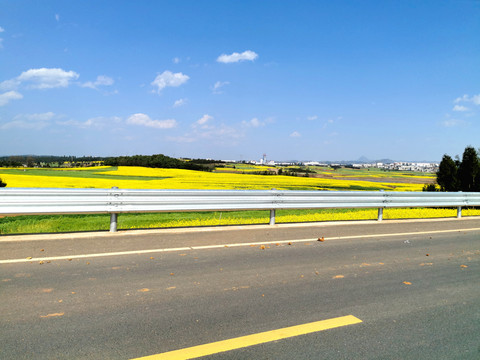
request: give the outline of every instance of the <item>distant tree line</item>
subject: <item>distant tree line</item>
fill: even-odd
[[[436,174],[437,178],[437,184],[440,186],[436,190],[448,192],[458,191],[469,192],[480,192],[480,160],[479,153],[473,147],[469,146],[465,148],[461,161],[457,155],[454,161],[449,155],[444,155],[439,165],[439,168]],[[435,186],[431,184],[424,187],[424,190],[429,191],[434,191]]]
[[[70,156],[42,156],[34,155],[6,156],[0,157],[0,167],[19,167],[23,166],[32,167],[75,167],[101,165],[112,166],[137,166],[159,168],[174,168],[195,170],[210,171],[220,164],[225,164],[221,161],[208,159],[180,159],[172,158],[161,154],[151,155],[152,156],[143,155],[112,157],[98,157],[86,156],[82,157]]]
[[[53,164],[62,164],[66,162],[76,164],[81,164],[101,161],[104,159],[101,157],[83,156],[84,157],[67,156],[39,155],[18,155],[14,156],[6,156],[0,157],[0,167],[18,167],[22,166],[33,167],[38,166],[45,167],[49,167]]]
[[[303,168],[299,167],[288,167],[290,168],[280,169],[279,168],[278,175],[292,176],[297,177],[309,177],[309,174],[314,174],[317,172],[313,170],[311,170],[307,167]]]
[[[219,166],[217,165],[222,164],[224,167],[224,162],[219,160],[207,159],[199,159],[183,158],[183,160],[188,161],[199,164],[210,165],[214,165]]]
[[[171,168],[195,170],[210,171],[214,167],[215,161],[199,159],[195,160],[181,160],[160,154],[150,155],[151,156],[143,155],[112,157],[104,159],[104,165],[109,166],[135,166],[157,168]]]

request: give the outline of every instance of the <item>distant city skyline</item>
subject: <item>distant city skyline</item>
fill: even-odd
[[[3,0],[0,15],[0,155],[49,155],[102,156],[163,154],[174,157],[256,160],[266,153],[271,160],[354,161],[362,156],[375,160],[385,158],[400,161],[440,161],[444,154],[461,155],[466,146],[480,147],[480,73],[477,68],[480,61],[480,1],[416,1],[412,0],[376,1],[201,1],[188,0],[147,2],[103,1],[68,2],[57,0]]]

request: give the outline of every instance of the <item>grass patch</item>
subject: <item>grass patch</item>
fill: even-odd
[[[259,211],[205,212],[142,213],[118,214],[118,230],[139,229],[183,227],[214,226],[239,225],[250,224],[269,224],[269,210]],[[0,219],[0,234],[18,234],[95,231],[109,231],[110,215],[104,214],[82,215],[39,215],[4,217]],[[290,210],[278,210],[276,214],[276,223],[317,222],[326,221],[365,220],[373,220],[377,218],[377,209],[315,209],[299,210],[294,209]],[[384,209],[383,219],[434,218],[456,217],[456,209],[408,208]],[[463,209],[462,216],[480,216],[480,209]]]
[[[41,233],[69,232],[90,231],[109,230],[110,215],[105,214],[93,215],[40,215],[18,216],[0,218],[0,234],[18,234]]]

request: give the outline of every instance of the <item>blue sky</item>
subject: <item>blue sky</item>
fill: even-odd
[[[399,160],[440,160],[443,154],[461,155],[467,145],[480,147],[480,0],[438,1],[320,1],[48,1],[0,0],[0,155],[24,154],[83,155],[106,156],[162,153],[170,156],[244,160],[259,159],[265,152],[270,160],[353,160],[363,156],[371,159],[388,158]]]

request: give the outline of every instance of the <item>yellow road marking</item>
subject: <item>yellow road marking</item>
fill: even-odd
[[[186,348],[149,356],[133,359],[131,360],[181,360],[192,359],[200,357],[233,350],[292,337],[349,325],[361,323],[361,320],[352,315],[341,317],[288,327],[230,339]]]

